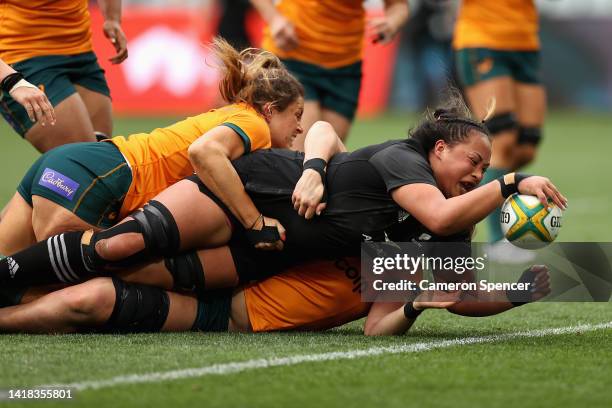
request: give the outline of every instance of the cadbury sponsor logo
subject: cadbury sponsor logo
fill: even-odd
[[[71,200],[73,199],[75,193],[79,186],[78,183],[66,176],[52,169],[46,168],[41,177],[38,184],[51,190]]]

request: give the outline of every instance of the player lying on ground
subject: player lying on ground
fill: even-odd
[[[242,186],[229,161],[247,153],[272,146],[289,147],[294,137],[302,131],[300,125],[303,103],[303,89],[297,80],[289,74],[276,57],[269,53],[253,49],[239,53],[220,38],[214,41],[215,54],[223,64],[224,76],[220,83],[220,90],[228,105],[182,121],[163,129],[156,129],[149,134],[135,134],[128,137],[118,136],[104,143],[82,143],[63,146],[42,156],[28,171],[0,221],[0,254],[9,255],[62,231],[108,228],[142,206],[168,186],[193,173],[195,167],[198,174],[210,184],[213,191],[223,197]],[[243,197],[243,204],[239,216],[246,228],[262,228],[259,213],[247,197]],[[275,220],[266,220],[268,224],[275,225]]]
[[[285,257],[314,253],[336,256],[358,252],[363,238],[383,242],[385,231],[397,224],[408,213],[436,235],[447,236],[472,227],[514,192],[536,195],[544,202],[550,199],[563,208],[567,202],[549,180],[543,177],[514,175],[505,177],[477,188],[488,165],[490,154],[490,145],[486,128],[470,119],[462,101],[457,97],[451,100],[452,109],[438,110],[414,131],[411,138],[367,147],[351,153],[340,153],[332,159],[327,169],[326,182],[329,203],[321,216],[307,221],[296,212],[291,201],[292,192],[303,171],[315,178],[320,176],[308,168],[312,160],[302,166],[304,156],[299,153],[280,150],[258,152],[235,161],[234,165],[252,199],[262,211],[279,219],[287,228]],[[234,240],[248,236],[232,212],[194,176],[166,189],[140,211],[109,230],[94,233],[70,232],[49,239],[0,262],[0,282],[6,286],[21,286],[78,281],[121,268],[140,264],[160,256],[171,257],[180,253],[191,263],[201,263],[194,249],[223,245],[233,236]],[[320,159],[314,166],[323,175],[325,165]],[[233,201],[228,204],[228,208],[242,208]],[[19,266],[19,273],[13,273],[13,263]],[[189,282],[197,286],[204,286],[204,282]],[[302,204],[296,199],[296,208]]]
[[[522,275],[520,281],[528,280],[535,286],[532,292],[435,293],[433,300],[426,291],[409,303],[362,302],[361,295],[360,263],[358,257],[332,260],[314,260],[290,268],[283,273],[239,288],[208,292],[197,297],[138,283],[129,283],[116,278],[98,278],[48,294],[31,292],[23,298],[24,304],[0,309],[0,332],[59,333],[83,331],[122,332],[187,331],[191,330],[259,332],[285,330],[324,330],[367,316],[364,331],[366,335],[401,334],[409,329],[424,308],[446,308],[453,313],[466,316],[486,316],[498,314],[525,303],[539,300],[550,292],[548,269],[543,266],[533,266]],[[229,267],[239,269],[242,262],[251,262],[238,256]],[[421,238],[423,229],[413,227],[411,236],[415,239]],[[474,281],[474,275],[463,274],[463,281]],[[479,302],[470,301],[475,296]]]

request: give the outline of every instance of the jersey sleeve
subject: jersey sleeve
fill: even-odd
[[[395,143],[375,153],[368,161],[374,166],[384,181],[388,192],[404,185],[421,183],[437,186],[430,166],[426,159],[418,153],[412,150],[403,143]]]
[[[247,154],[254,151],[271,147],[271,138],[269,128],[265,120],[254,111],[244,110],[231,116],[222,123],[221,126],[227,126],[236,132],[240,137],[244,144],[244,153]]]

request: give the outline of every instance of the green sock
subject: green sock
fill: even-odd
[[[489,235],[489,242],[493,243],[499,241],[503,238],[503,234],[501,228],[500,221],[501,207],[497,207],[486,219]],[[488,168],[482,181],[481,185],[488,183],[506,174],[508,171],[505,169],[493,168]]]

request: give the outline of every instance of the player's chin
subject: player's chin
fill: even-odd
[[[461,195],[469,192],[473,190],[478,186],[472,182],[465,182],[461,181],[456,184],[457,195]]]
[[[456,183],[451,190],[451,194],[450,195],[451,197],[455,197],[459,196],[468,192],[467,188],[460,183]]]

